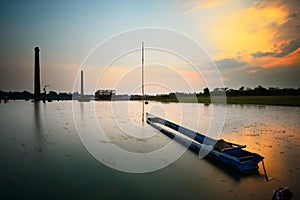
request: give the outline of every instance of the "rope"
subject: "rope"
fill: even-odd
[[[270,181],[269,180],[265,167],[264,162],[262,159],[262,164],[264,172],[264,173],[266,180],[266,181]]]

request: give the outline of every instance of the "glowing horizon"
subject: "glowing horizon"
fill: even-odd
[[[41,86],[50,84],[49,90],[60,91],[72,91],[78,70],[84,59],[94,47],[112,36],[124,31],[142,27],[159,27],[174,30],[184,34],[194,40],[205,48],[210,56],[216,63],[226,87],[237,88],[243,86],[252,88],[261,85],[268,87],[289,87],[298,88],[300,84],[299,74],[300,70],[300,20],[299,1],[290,1],[278,0],[274,1],[260,0],[256,1],[252,0],[242,2],[237,0],[208,1],[194,0],[162,1],[156,0],[142,4],[137,1],[98,1],[91,5],[81,2],[71,4],[66,1],[40,2],[29,1],[25,4],[21,1],[17,3],[7,2],[2,3],[0,23],[4,30],[0,33],[2,46],[1,50],[2,58],[0,62],[0,90],[9,91],[33,91],[33,48],[38,45],[41,50]],[[200,92],[205,87],[205,83],[196,71],[194,71],[182,60],[160,52],[153,53],[148,50],[145,65],[152,69],[147,72],[146,77],[156,77],[156,81],[169,82],[177,92],[191,92],[187,89],[182,88],[178,74],[188,80]],[[140,66],[140,56],[132,54],[114,65],[110,75],[104,78],[98,87],[115,87],[114,83],[127,73],[129,69]],[[133,91],[135,86],[135,81],[132,78],[123,83],[121,93]],[[87,86],[91,85],[88,78],[94,74],[87,74],[85,81]],[[203,67],[202,73],[212,73]],[[139,73],[131,71],[136,77]],[[87,94],[95,92],[87,90]],[[147,36],[144,42],[147,46]]]

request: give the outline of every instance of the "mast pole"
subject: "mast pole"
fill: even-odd
[[[144,42],[142,42],[142,122],[144,122]]]

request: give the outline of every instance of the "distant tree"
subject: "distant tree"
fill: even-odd
[[[49,91],[48,95],[51,96],[57,96],[58,95],[57,92],[53,91]]]
[[[169,93],[168,98],[176,99],[177,98],[175,93]],[[179,94],[178,93],[178,95],[179,95]]]
[[[267,93],[267,89],[263,87],[260,85],[258,87],[254,88],[254,94],[257,95],[266,95]]]
[[[231,96],[239,96],[240,94],[239,90],[229,89],[227,90],[226,91],[226,95]]]
[[[203,89],[204,93],[205,96],[209,96],[209,89],[207,87]]]
[[[49,91],[48,96],[47,94],[47,98],[54,99],[58,99],[59,97],[57,93],[58,92],[53,91]]]

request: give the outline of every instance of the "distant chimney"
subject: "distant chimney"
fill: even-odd
[[[83,76],[83,70],[81,70],[81,96],[84,96],[84,89]]]
[[[40,100],[41,97],[40,92],[40,70],[39,53],[40,49],[37,47],[34,48],[35,53],[35,57],[34,70],[34,99],[36,100]]]

